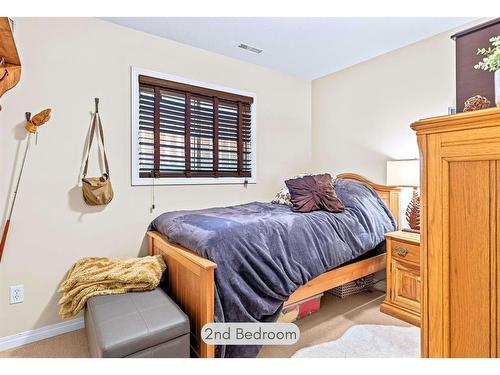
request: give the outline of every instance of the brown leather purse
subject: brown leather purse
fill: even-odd
[[[93,116],[87,153],[84,169],[83,168],[82,186],[83,198],[88,205],[106,205],[112,200],[114,195],[110,179],[109,166],[105,150],[103,129],[98,110],[98,100],[96,97],[96,111]],[[86,177],[88,166],[88,161],[95,132],[98,143],[100,138],[102,146],[103,163],[106,171],[99,177]]]

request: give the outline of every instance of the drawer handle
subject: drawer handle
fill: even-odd
[[[405,257],[408,253],[408,250],[406,248],[399,246],[396,249],[396,250],[399,256]]]

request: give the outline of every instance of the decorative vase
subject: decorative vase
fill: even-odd
[[[500,107],[500,70],[496,70],[494,75],[495,79],[495,102],[497,107]]]

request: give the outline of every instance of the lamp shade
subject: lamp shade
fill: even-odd
[[[419,172],[419,168],[420,168],[418,159],[414,159],[410,160],[399,160],[387,161],[387,185],[391,186],[412,187],[417,187],[420,185]]]

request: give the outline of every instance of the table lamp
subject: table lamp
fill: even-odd
[[[409,187],[413,188],[413,196],[406,210],[405,215],[410,228],[404,228],[403,231],[418,233],[420,232],[420,198],[418,192],[418,188],[420,183],[419,178],[419,169],[420,167],[418,159],[412,159],[410,160],[399,160],[387,161],[387,185],[403,187]]]

